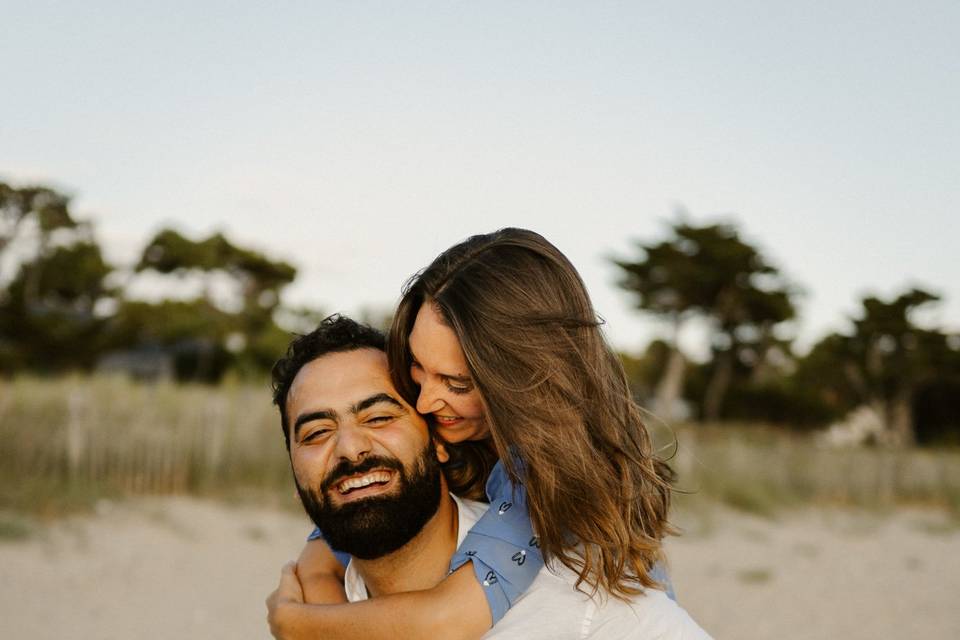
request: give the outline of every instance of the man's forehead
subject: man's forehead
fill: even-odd
[[[400,399],[390,380],[386,356],[383,352],[375,349],[366,348],[348,351],[326,354],[315,359],[303,366],[295,377],[291,385],[287,401],[289,406],[306,402],[324,402],[330,406],[349,405],[359,399],[375,393],[384,393]]]

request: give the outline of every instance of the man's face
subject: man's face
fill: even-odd
[[[425,421],[401,399],[390,382],[385,353],[374,349],[363,349],[325,355],[303,366],[293,381],[286,402],[290,433],[290,453],[296,484],[305,508],[332,547],[365,559],[376,558],[398,549],[415,536],[436,512],[443,489],[439,463],[446,460],[446,452],[432,441]]]

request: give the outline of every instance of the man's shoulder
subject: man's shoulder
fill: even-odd
[[[700,627],[678,603],[671,599],[662,591],[655,589],[647,589],[644,593],[634,596],[628,601],[608,597],[597,607],[597,611],[590,627],[590,633],[585,637],[597,640],[614,640],[622,638],[648,638],[662,640],[710,640],[710,636]]]
[[[591,596],[575,587],[577,574],[564,566],[553,562],[551,567],[542,568],[533,584],[514,604],[508,613],[484,638],[501,640],[544,638],[556,639],[571,638],[591,638],[595,640],[645,639],[668,640],[708,640],[709,638],[681,607],[659,590],[650,589],[626,601],[601,593]]]
[[[594,604],[587,595],[575,589],[571,580],[561,572],[552,571],[544,565],[540,570],[533,582],[517,599],[499,622],[484,636],[484,640],[562,640],[578,638],[594,613]]]
[[[489,504],[464,498],[461,498],[452,493],[451,494],[458,507],[460,525],[465,525],[467,529],[471,528],[486,512],[489,508]]]

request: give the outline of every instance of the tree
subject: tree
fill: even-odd
[[[147,363],[163,361],[162,371],[170,371],[170,360],[177,377],[215,381],[230,367],[260,373],[268,369],[287,344],[289,336],[273,319],[280,309],[280,291],[295,279],[296,269],[284,261],[270,259],[259,252],[234,245],[219,232],[196,242],[170,229],[159,232],[146,246],[134,271],[149,270],[179,278],[191,275],[205,281],[204,293],[193,300],[166,300],[156,303],[124,299],[123,292],[107,286],[113,269],[104,259],[90,224],[74,217],[69,197],[45,186],[18,187],[0,182],[0,264],[10,270],[0,276],[0,372],[28,368],[46,373],[102,365],[149,375]],[[214,292],[225,280],[231,282],[232,301],[226,305]],[[308,323],[306,311],[286,314]]]
[[[134,361],[141,361],[147,357],[160,355],[172,363],[172,372],[178,379],[212,382],[219,380],[230,365],[233,357],[227,346],[236,323],[233,317],[202,299],[188,301],[164,300],[155,303],[127,300],[122,301],[116,312],[108,321],[107,361],[119,353],[132,352]],[[152,371],[146,378],[158,374]]]
[[[182,275],[188,272],[208,273],[222,271],[230,275],[240,285],[243,313],[261,318],[270,314],[279,304],[279,291],[295,278],[297,269],[285,262],[270,260],[258,252],[238,247],[229,242],[222,234],[217,233],[204,240],[193,242],[172,229],[167,229],[160,232],[148,243],[135,270],[140,271],[151,269],[161,273]]]
[[[70,229],[79,226],[69,211],[69,198],[47,187],[35,186],[17,188],[0,181],[0,256],[17,237],[22,227],[31,222],[35,224],[42,239],[46,240],[52,232],[58,229]]]
[[[730,385],[737,360],[750,368],[758,366],[778,343],[775,334],[776,327],[796,316],[792,299],[796,292],[757,249],[743,240],[731,224],[696,226],[678,220],[671,228],[671,238],[651,244],[636,243],[641,256],[633,259],[615,259],[614,263],[623,271],[620,286],[634,294],[637,307],[667,320],[672,327],[671,354],[656,393],[655,409],[669,419],[675,414],[674,406],[683,386],[684,358],[677,343],[677,338],[685,322],[694,317],[708,319],[711,330],[712,368],[702,402],[702,417],[708,421],[718,419],[721,415],[724,397]]]
[[[873,296],[862,299],[862,312],[853,321],[853,331],[848,334],[831,334],[820,341],[800,364],[798,374],[821,390],[841,408],[848,410],[862,404],[871,406],[884,423],[885,442],[894,446],[906,446],[916,442],[915,403],[918,390],[929,384],[949,376],[948,365],[954,358],[949,335],[935,329],[923,329],[912,320],[916,310],[938,301],[938,296],[923,289],[914,288],[887,302]]]
[[[2,225],[0,236],[0,256],[18,243],[20,260],[14,275],[0,294],[0,369],[30,368],[44,372],[74,367],[88,367],[92,364],[101,335],[104,320],[95,313],[98,302],[112,294],[104,281],[112,269],[104,260],[89,224],[75,219],[69,209],[69,198],[46,187],[15,188],[0,182],[0,218]]]
[[[193,301],[197,311],[210,320],[205,323],[207,330],[194,335],[195,344],[204,346],[200,351],[214,358],[225,349],[233,354],[234,365],[246,370],[264,370],[269,368],[288,340],[287,334],[276,325],[273,317],[279,306],[281,290],[295,278],[296,268],[283,261],[273,260],[256,251],[236,246],[219,232],[199,241],[190,240],[171,228],[161,231],[147,244],[134,271],[150,270],[182,278],[190,274],[201,275],[207,283],[202,301]],[[239,303],[230,309],[217,308],[212,290],[216,273],[224,273],[234,282],[239,292]],[[199,376],[205,378],[218,377],[221,368],[207,365],[201,353],[199,357]],[[150,322],[150,317],[137,310],[136,317],[143,322]],[[163,313],[173,312],[173,307],[167,307]],[[147,333],[152,335],[158,332],[147,329]]]
[[[960,445],[960,403],[956,402],[960,395],[960,333],[947,336],[947,349],[938,353],[936,359],[936,373],[915,390],[913,407],[914,432],[918,444],[932,444],[941,443],[955,446]]]

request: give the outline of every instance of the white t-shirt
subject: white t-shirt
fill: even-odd
[[[544,567],[526,592],[517,600],[506,614],[483,638],[499,640],[582,640],[586,639],[603,640],[709,640],[710,636],[700,628],[680,606],[661,591],[652,589],[628,603],[606,596],[590,597],[574,588],[576,575],[563,565],[549,569]],[[488,508],[487,504],[461,499],[451,493],[458,509],[458,546],[471,528]],[[354,562],[350,561],[345,572],[345,589],[350,602],[368,599],[366,588]]]

